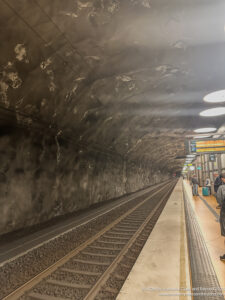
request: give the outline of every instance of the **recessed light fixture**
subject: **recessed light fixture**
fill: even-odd
[[[225,107],[218,107],[214,108],[205,110],[200,113],[200,116],[209,117],[224,115],[225,113]]]
[[[216,103],[225,102],[225,90],[218,90],[220,91],[216,91],[209,94],[204,97],[203,100],[206,102]]]
[[[207,128],[200,128],[193,131],[196,133],[204,133],[213,132],[217,130],[218,129],[213,127],[209,127]]]
[[[197,136],[194,136],[194,139],[198,139],[211,137],[211,135],[201,135]]]

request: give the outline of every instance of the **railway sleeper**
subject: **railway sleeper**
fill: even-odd
[[[109,263],[101,262],[89,260],[75,259],[76,258],[72,259],[73,262],[86,264],[93,265],[108,266],[111,264]]]
[[[114,258],[118,255],[105,254],[102,254],[94,252],[95,253],[91,252],[82,251],[81,253],[85,255],[95,256],[99,257]]]
[[[62,270],[61,271],[73,274],[85,275],[90,276],[99,276],[103,273],[98,272],[94,272],[86,271],[77,270],[66,268],[61,268],[58,270]]]
[[[49,279],[47,279],[46,282],[53,285],[65,287],[77,289],[87,289],[89,290],[92,286],[93,285],[85,284],[80,284],[72,283],[65,281]]]

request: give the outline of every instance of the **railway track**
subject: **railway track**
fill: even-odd
[[[122,285],[130,271],[140,251],[152,230],[167,200],[175,185],[175,181],[167,184],[155,191],[149,196],[108,225],[102,230],[48,268],[3,299],[16,299],[57,300],[80,299],[88,300],[93,299],[115,299]]]

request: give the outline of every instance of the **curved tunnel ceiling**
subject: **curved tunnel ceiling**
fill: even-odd
[[[223,122],[223,117],[209,120],[198,116],[201,110],[213,107],[211,103],[203,103],[203,97],[210,92],[224,88],[225,62],[224,1],[180,0],[95,0],[91,1],[81,0],[54,1],[38,0],[2,0],[1,5],[1,54],[0,95],[1,103],[0,114],[2,123],[15,118],[17,126],[25,124],[31,129],[39,126],[41,131],[47,128],[56,136],[67,137],[80,145],[85,145],[121,155],[126,158],[148,162],[153,161],[162,167],[173,172],[181,168],[181,161],[174,158],[184,155],[184,137],[196,128],[213,126],[220,127]]]

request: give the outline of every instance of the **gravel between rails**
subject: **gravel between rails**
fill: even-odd
[[[49,279],[60,280],[64,280],[71,283],[77,283],[81,284],[84,282],[88,284],[93,284],[95,283],[98,276],[88,275],[77,274],[73,273],[73,274],[66,272],[58,270],[58,271],[53,273],[53,274],[48,277]]]
[[[85,294],[86,296],[87,291],[86,289],[80,290],[82,289],[77,289],[66,287],[59,287],[49,283],[43,282],[42,282],[35,287],[33,291],[37,293],[44,294],[51,296],[66,298],[79,300],[84,298]],[[24,299],[33,299],[28,296]]]

